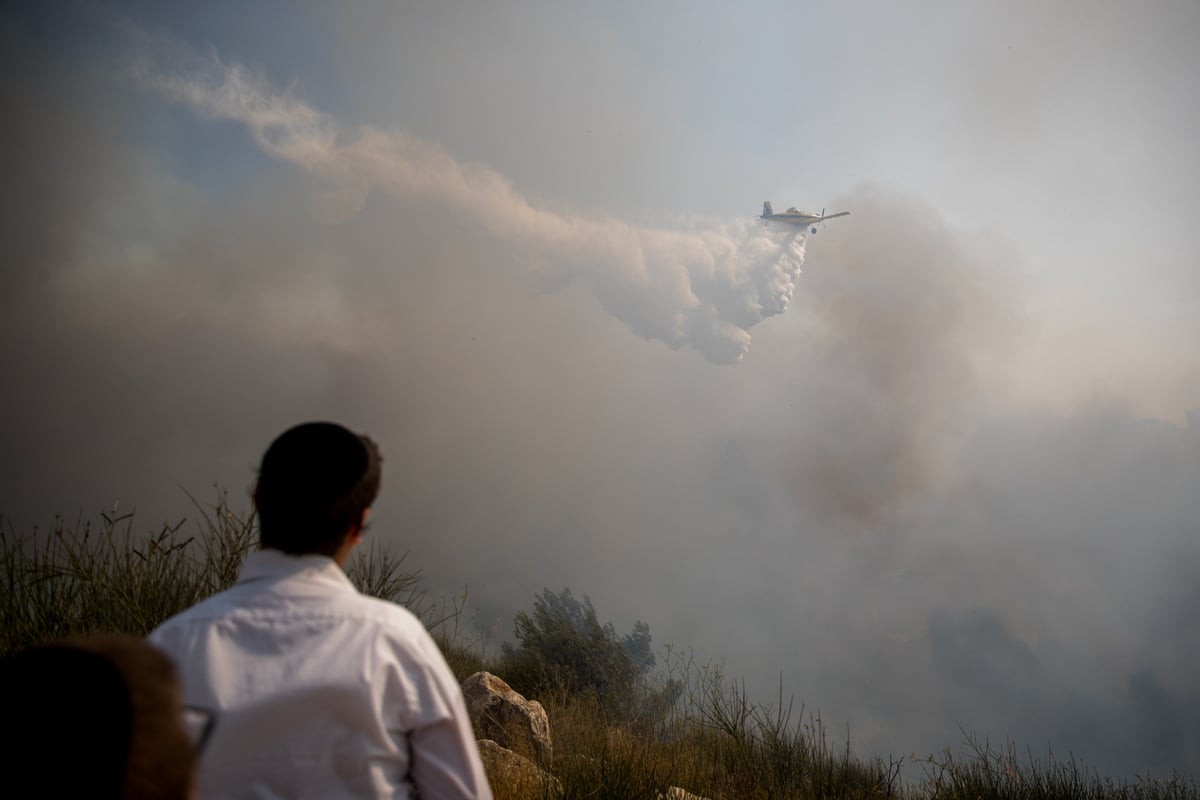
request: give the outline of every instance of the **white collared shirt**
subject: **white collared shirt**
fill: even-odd
[[[416,617],[399,605],[359,594],[336,561],[321,555],[291,556],[269,548],[248,555],[235,586],[166,621],[148,637],[174,659],[180,669],[186,703],[215,711],[217,721],[200,763],[200,795],[205,798],[410,798],[414,785],[422,799],[492,798],[460,689],[435,642]]]

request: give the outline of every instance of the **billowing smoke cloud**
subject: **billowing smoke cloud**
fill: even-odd
[[[345,219],[359,212],[373,190],[431,208],[488,238],[496,248],[520,252],[524,267],[553,283],[575,279],[590,285],[601,305],[641,336],[678,348],[687,345],[717,364],[739,362],[750,347],[749,329],[764,319],[788,309],[804,258],[804,237],[799,231],[773,229],[759,223],[718,225],[690,232],[641,228],[612,219],[596,220],[563,215],[531,206],[503,175],[485,166],[463,165],[448,153],[405,132],[366,127],[352,132],[294,96],[275,92],[241,65],[213,63],[208,71],[195,74],[168,73],[148,57],[139,70],[146,84],[210,117],[244,123],[264,152],[321,178],[328,186],[321,205],[325,219]]]
[[[807,510],[854,526],[875,525],[954,477],[959,433],[968,416],[983,403],[997,364],[1007,364],[1018,352],[1006,332],[1014,328],[1013,308],[1021,296],[1004,276],[996,258],[985,252],[973,252],[925,205],[866,186],[842,201],[855,210],[853,229],[832,229],[821,244],[829,267],[810,271],[808,288],[797,314],[806,334],[802,354],[807,363],[804,373],[795,377],[790,400],[803,410],[781,436],[791,453],[780,466]]]

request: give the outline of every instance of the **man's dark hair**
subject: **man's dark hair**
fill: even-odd
[[[263,456],[254,493],[254,500],[259,518],[262,546],[295,555],[308,554],[332,555],[338,549],[346,532],[360,524],[363,512],[370,507],[378,493],[381,473],[381,458],[377,447],[368,437],[356,434],[335,423],[313,422],[293,427],[276,438]]]

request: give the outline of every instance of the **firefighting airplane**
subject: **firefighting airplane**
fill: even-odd
[[[826,220],[847,215],[851,212],[842,212],[825,215],[824,208],[820,214],[809,212],[800,211],[793,207],[782,213],[774,213],[770,201],[764,201],[761,218],[766,221],[781,222],[794,225],[812,225],[811,231],[813,234],[817,233],[816,223],[822,223]]]

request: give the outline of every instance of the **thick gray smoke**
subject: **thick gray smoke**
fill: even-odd
[[[779,467],[804,500],[805,507],[852,526],[877,525],[957,474],[956,453],[963,424],[984,404],[997,365],[1009,362],[1017,353],[1006,332],[1014,328],[1013,305],[1020,297],[995,258],[971,252],[929,207],[877,189],[863,188],[841,201],[855,209],[853,229],[832,229],[821,243],[827,266],[808,275],[807,290],[797,314],[806,334],[799,355],[805,371],[795,377],[788,397],[802,410],[780,436],[793,453]]]

